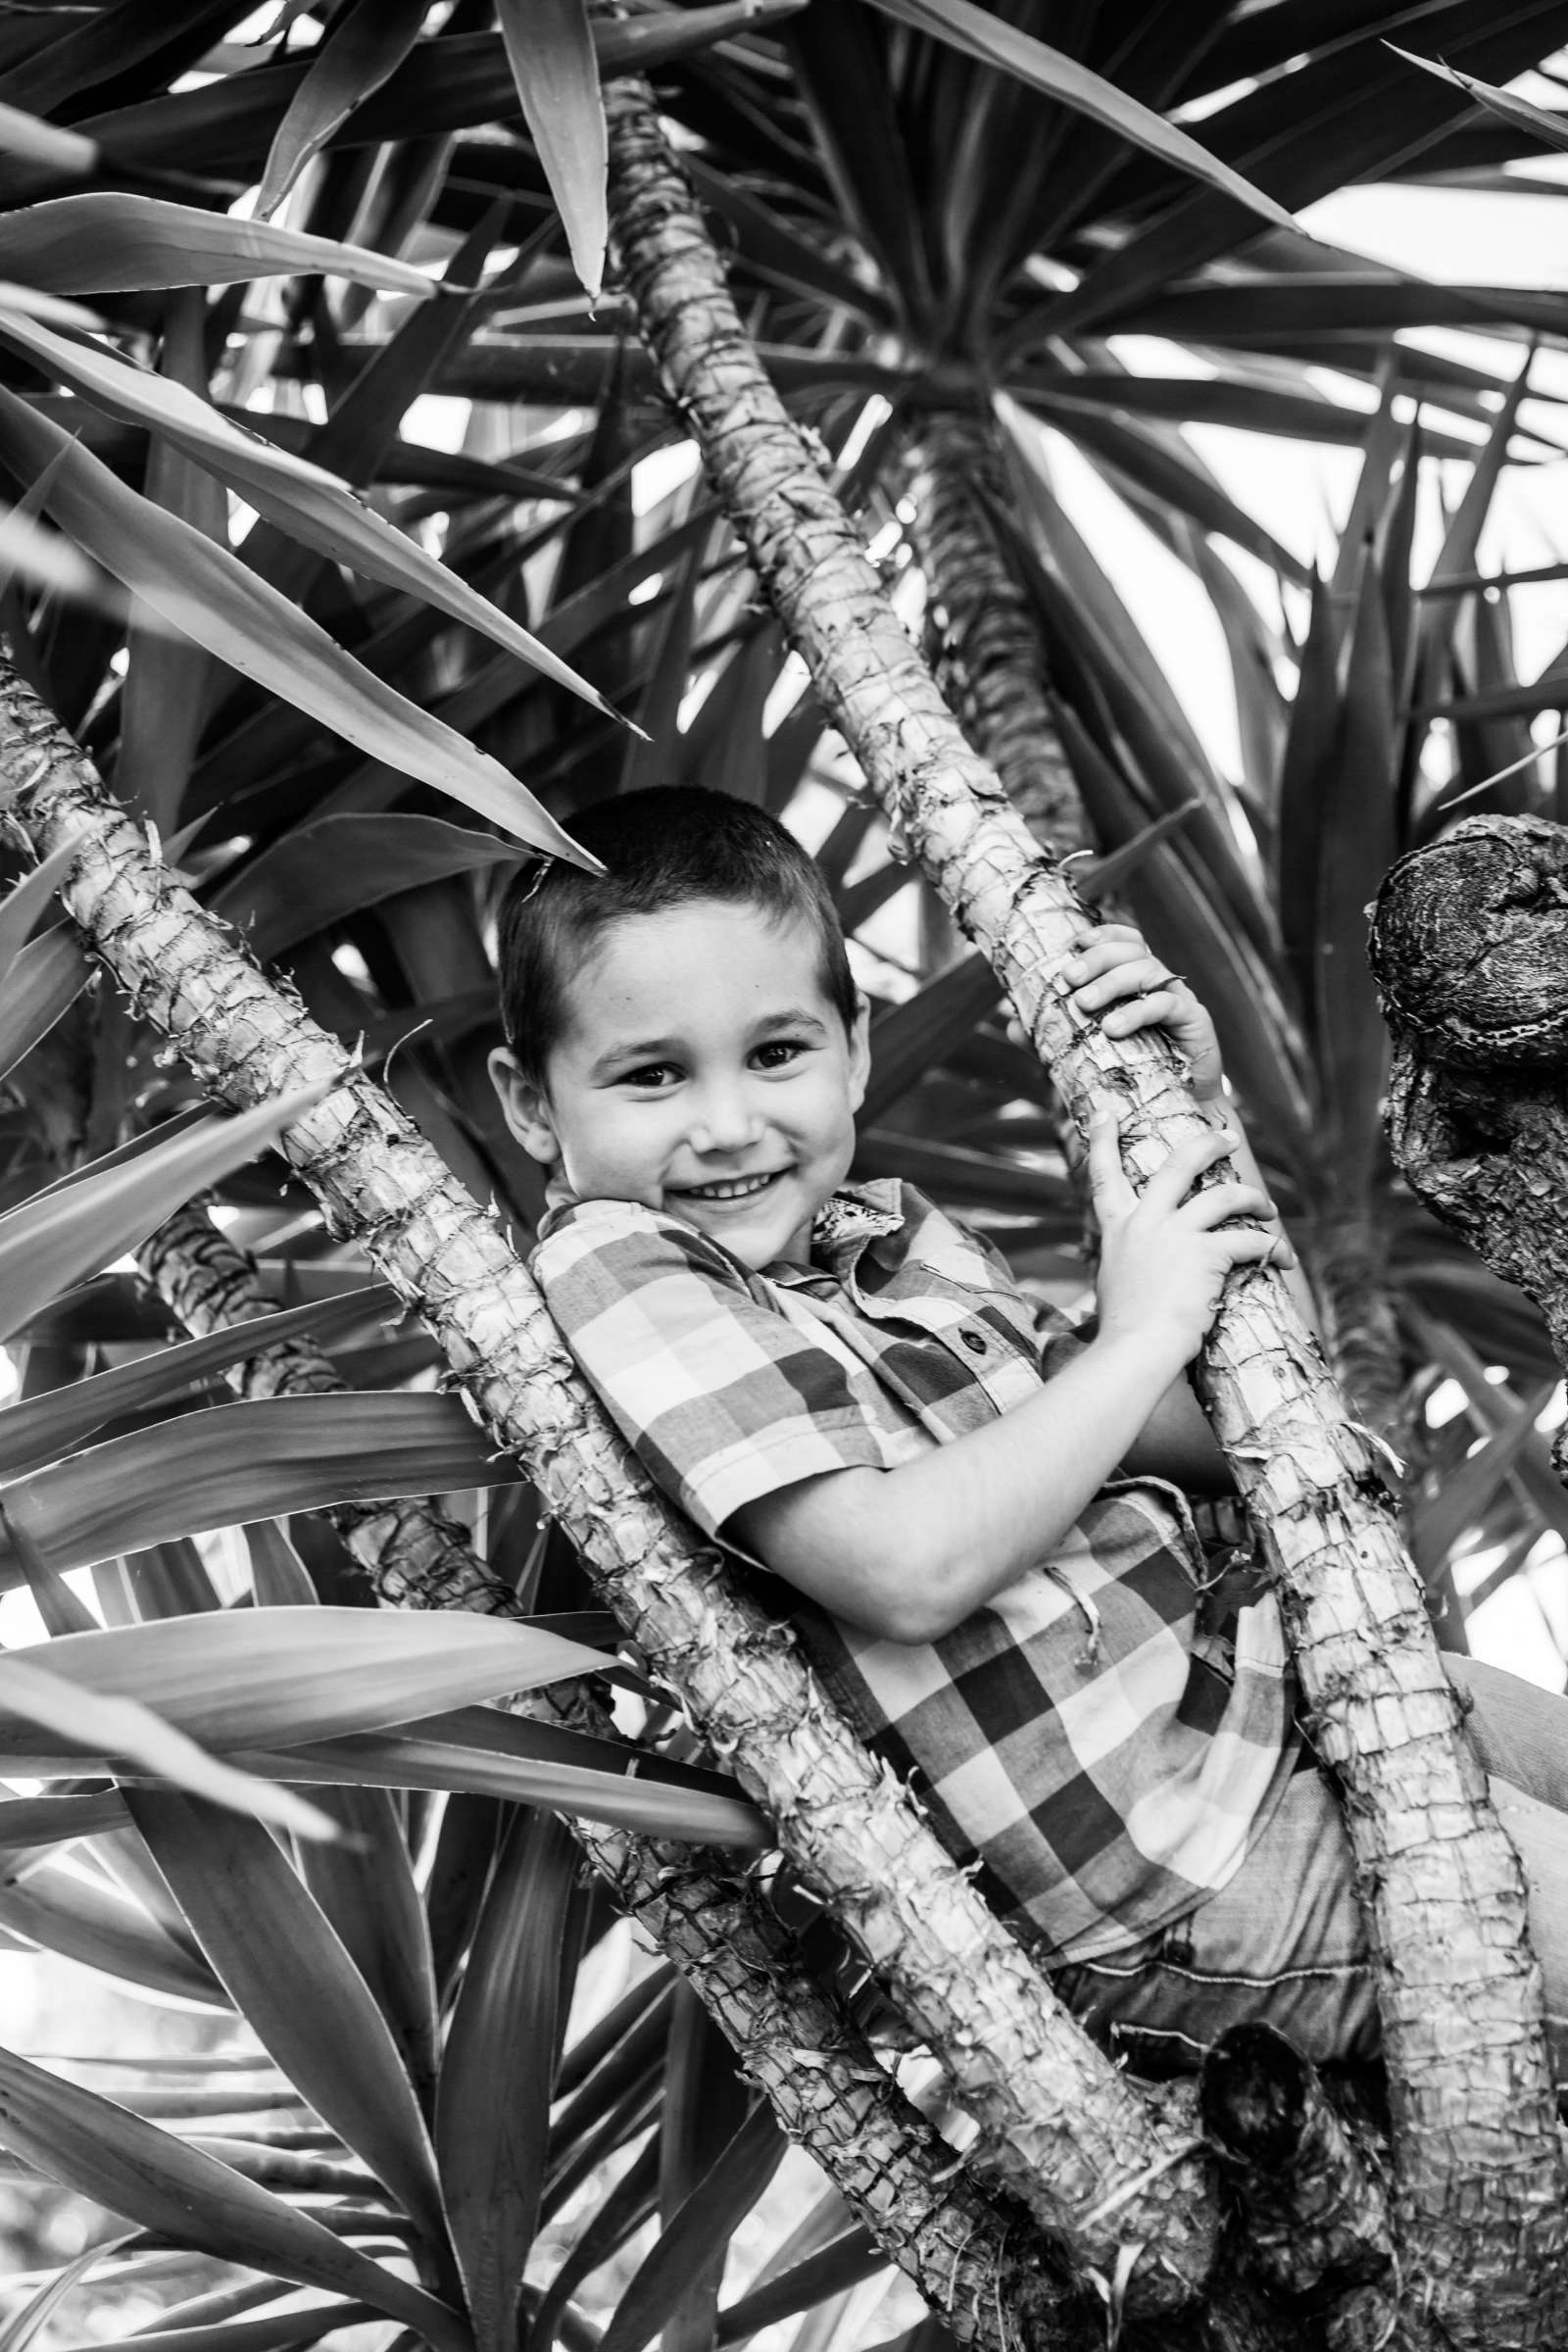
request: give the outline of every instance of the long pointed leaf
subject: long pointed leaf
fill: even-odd
[[[601,2352],[642,2352],[679,2298],[689,2271],[716,2241],[723,2242],[754,2206],[781,2161],[786,2146],[769,2105],[760,2102],[646,2257],[619,2301],[602,2339]]]
[[[573,265],[592,301],[601,294],[608,234],[607,185],[608,136],[600,88],[600,73],[585,0],[499,0],[498,19],[523,113],[567,234]]]
[[[374,289],[391,289],[423,301],[433,298],[437,289],[425,273],[380,253],[297,231],[143,196],[118,192],[65,197],[10,213],[0,220],[0,275],[67,294],[244,282],[270,274],[329,273]]]
[[[583,865],[589,861],[507,770],[347,655],[318,624],[256,577],[225,549],[125,488],[107,466],[10,393],[0,392],[0,451],[26,479],[58,460],[45,499],[63,528],[156,612],[245,676],[253,678],[368,754],[457,799],[531,845]]]
[[[85,1750],[122,1758],[130,1770],[150,1774],[210,1798],[214,1803],[310,1838],[334,1838],[339,1833],[333,1820],[288,1788],[256,1778],[211,1756],[134,1698],[104,1694],[60,1678],[29,1658],[13,1652],[0,1657],[0,1709]],[[228,1823],[229,1834],[239,1835],[236,1823]]]
[[[317,50],[275,134],[255,203],[255,218],[268,220],[306,166],[366,97],[380,87],[406,59],[418,36],[427,11],[424,0],[361,0],[335,23]]]
[[[0,1000],[0,1079],[49,1033],[94,975],[72,927],[61,923],[26,944],[16,956],[5,976],[4,996]]]
[[[481,2352],[511,2352],[516,2341],[516,2304],[522,2275],[536,2232],[548,2131],[563,1953],[576,1851],[564,1827],[547,1815],[524,1815],[513,1824],[487,1892],[449,2034],[438,2093],[437,2136],[443,2187]]]
[[[321,1097],[323,1087],[298,1090],[272,1103],[235,1117],[209,1120],[126,1165],[24,1204],[0,1218],[0,1339],[20,1329],[56,1294],[133,1248],[183,1202],[270,1146]]]
[[[353,494],[346,484],[307,458],[297,457],[249,431],[183,385],[130,365],[97,343],[68,340],[0,307],[0,330],[51,375],[71,385],[105,413],[152,431],[216,475],[290,536],[373,579],[417,598],[488,636],[510,653],[612,718],[619,716],[597,691],[513,618]]]
[[[441,2352],[472,2352],[470,2337],[458,2315],[416,2286],[339,2241],[326,2229],[281,2199],[116,2104],[0,2050],[0,2142],[56,2180],[173,2242],[365,2303],[412,2328]]]
[[[271,1398],[219,1405],[118,1438],[20,1478],[5,1492],[6,1512],[17,1541],[29,1540],[56,1573],[203,1530],[327,1504],[518,1483],[522,1474],[509,1456],[495,1454],[458,1397],[371,1392]],[[0,1534],[0,1591],[22,1580],[15,1544]]]
[[[126,1788],[127,1806],[215,1972],[262,2044],[316,2113],[368,2165],[418,2227],[428,2246],[440,2248],[446,2233],[433,2154],[415,2096],[386,2023],[336,1933],[271,1837],[258,1825],[234,1821],[199,1799],[178,1791]]]
[[[765,1817],[740,1797],[529,1753],[527,1739],[476,1739],[477,1724],[466,1738],[446,1739],[422,1726],[313,1743],[289,1750],[240,1750],[246,1768],[288,1777],[302,1785],[354,1785],[493,1795],[513,1801],[546,1806],[647,1836],[752,1851],[767,1850],[774,1838]]]
[[[1191,137],[1076,61],[967,0],[870,0],[882,13],[1014,77],[1241,203],[1278,228],[1296,229],[1289,212]]]
[[[4,987],[12,964],[48,905],[52,896],[80,853],[75,843],[67,839],[11,889],[0,903],[0,987]]]
[[[7,1652],[11,1660],[28,1659],[89,1690],[131,1692],[190,1737],[216,1749],[292,1744],[391,1728],[438,1706],[461,1706],[598,1668],[601,1654],[536,1629],[491,1617],[417,1614],[334,1607],[281,1608],[160,1621],[74,1636]],[[0,1710],[0,1754],[26,1754],[29,1735],[22,1719]]]
[[[0,1477],[11,1477],[41,1462],[58,1459],[108,1421],[166,1401],[186,1389],[267,1348],[308,1335],[323,1348],[380,1314],[398,1310],[394,1293],[382,1285],[368,1291],[348,1292],[238,1325],[226,1325],[201,1339],[182,1342],[53,1391],[11,1404],[0,1418]]]

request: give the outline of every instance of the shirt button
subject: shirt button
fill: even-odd
[[[973,1330],[965,1329],[960,1334],[963,1345],[975,1355],[983,1355],[987,1349],[987,1342],[983,1335]]]

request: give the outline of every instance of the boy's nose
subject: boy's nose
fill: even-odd
[[[693,1150],[704,1154],[738,1152],[758,1140],[761,1123],[743,1089],[727,1089],[710,1092],[698,1106],[689,1132]]]

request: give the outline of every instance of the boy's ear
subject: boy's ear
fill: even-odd
[[[870,1008],[869,1001],[863,991],[858,991],[855,1020],[850,1032],[850,1086],[852,1108],[858,1112],[865,1096],[870,1072],[871,1058],[869,1040]]]
[[[548,1100],[543,1090],[523,1075],[510,1050],[500,1047],[489,1054],[488,1067],[509,1131],[530,1155],[547,1166],[556,1162],[561,1154]]]

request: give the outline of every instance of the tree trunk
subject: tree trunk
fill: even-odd
[[[474,1557],[463,1527],[426,1498],[338,1503],[328,1516],[381,1602],[391,1606],[466,1609],[481,1613],[515,1614],[514,1594]],[[197,1202],[183,1204],[137,1251],[138,1270],[158,1289],[179,1321],[195,1336],[274,1311],[258,1279],[254,1261],[234,1246]],[[227,1382],[242,1397],[339,1393],[348,1388],[325,1354],[309,1340],[284,1341],[230,1368]]]
[[[136,1008],[174,1045],[209,1091],[238,1107],[323,1080],[332,1091],[287,1132],[287,1153],[320,1198],[333,1231],[357,1236],[386,1278],[425,1318],[488,1429],[521,1459],[654,1674],[684,1698],[696,1726],[778,1825],[781,1843],[944,2064],[985,2134],[985,2164],[1046,2226],[1074,2280],[1125,2289],[1128,2311],[1162,2310],[1193,2297],[1207,2274],[1218,2225],[1205,2164],[1186,2130],[1162,2122],[1067,2015],[926,1828],[891,1773],[870,1757],[826,1702],[788,1633],[727,1584],[718,1555],[673,1515],[582,1387],[535,1287],[504,1239],[397,1107],[165,870],[63,731],[13,673],[0,681],[0,792],[39,857],[69,842],[79,854],[61,897]]]
[[[1344,1783],[1363,1902],[1377,1952],[1405,2259],[1423,2297],[1458,2344],[1544,2346],[1568,2335],[1565,2184],[1543,2026],[1540,1975],[1528,1951],[1523,1872],[1492,1809],[1364,1433],[1349,1419],[1279,1277],[1257,1272],[1231,1283],[1198,1381],[1279,1590],[1320,1749]],[[1097,1100],[1119,1102],[1128,1172],[1141,1184],[1200,1117],[1169,1051],[1155,1041],[1109,1042],[1066,1003],[1059,968],[1082,916],[1068,886],[1045,866],[993,772],[971,753],[885,598],[858,537],[762,370],[728,295],[721,267],[643,82],[610,83],[612,219],[622,272],[666,391],[700,445],[710,476],[829,717],[965,930],[989,955],[1081,1124]]]
[[[937,682],[974,749],[995,767],[1018,812],[1041,847],[1058,859],[1096,848],[1077,783],[1059,737],[1045,688],[1045,659],[1038,621],[1002,550],[988,509],[1006,509],[1012,499],[995,418],[977,406],[972,412],[937,411],[918,416],[906,449],[907,494],[914,513],[910,532],[937,622]]]
[[[1400,1454],[1405,1393],[1404,1366],[1407,1352],[1398,1328],[1394,1292],[1388,1280],[1389,1239],[1371,1213],[1364,1191],[1345,1201],[1336,1201],[1331,1193],[1300,1235],[1302,1264],[1322,1318],[1324,1350],[1345,1393],[1363,1421]]]
[[[1476,816],[1462,820],[1442,838],[1393,866],[1375,904],[1369,952],[1395,1043],[1389,1131],[1396,1158],[1417,1197],[1466,1240],[1498,1275],[1525,1291],[1543,1311],[1558,1360],[1568,1365],[1568,1127],[1562,1081],[1568,1065],[1568,829],[1536,817]],[[1553,1442],[1557,1473],[1568,1482],[1567,1424]]]

